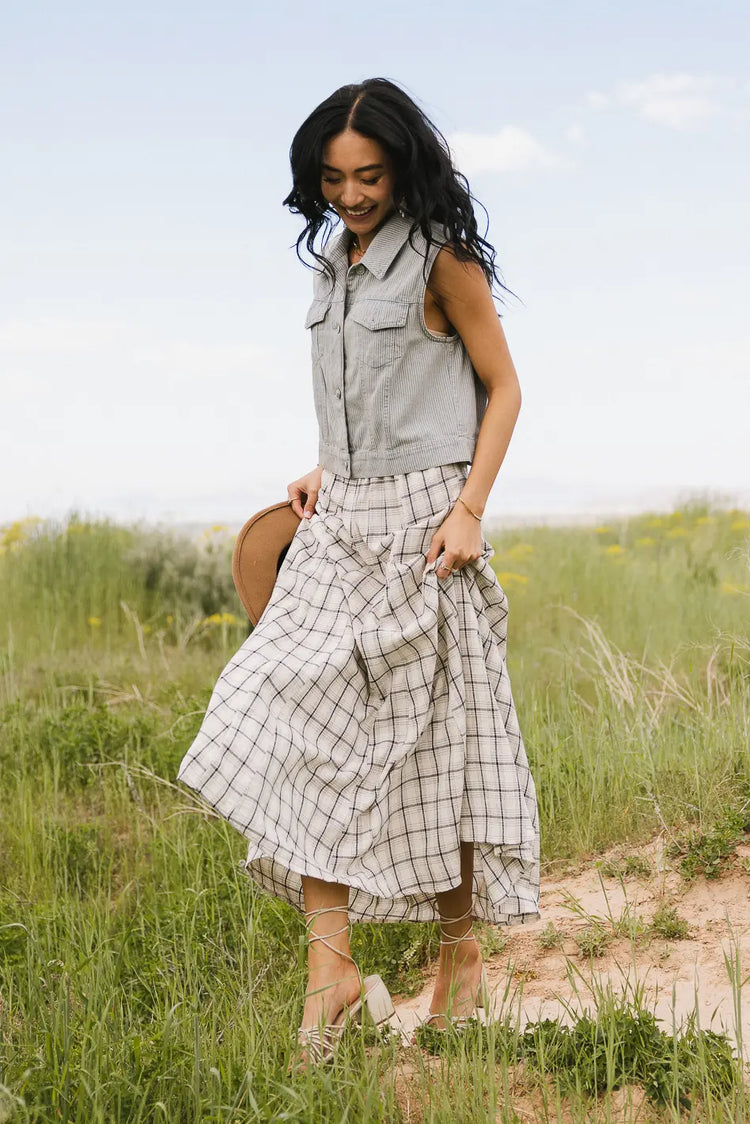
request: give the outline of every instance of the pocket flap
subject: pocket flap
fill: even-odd
[[[319,299],[315,299],[308,310],[305,318],[304,327],[309,328],[324,319],[331,305],[331,300]]]
[[[368,328],[374,330],[390,327],[403,327],[406,323],[408,316],[409,306],[408,302],[392,300],[362,299],[352,306],[347,315],[357,322],[362,324]]]

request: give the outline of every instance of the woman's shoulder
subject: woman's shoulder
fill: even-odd
[[[443,244],[450,240],[450,236],[444,225],[436,220],[428,220],[427,225],[430,232],[432,244]],[[427,244],[427,239],[422,230],[421,225],[417,224],[412,233],[412,241],[418,249],[423,249]],[[408,236],[406,241],[409,241]]]

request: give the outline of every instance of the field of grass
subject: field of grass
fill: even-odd
[[[749,1117],[740,1067],[723,1040],[699,1031],[661,1034],[636,994],[626,1007],[604,993],[591,1017],[567,1031],[556,1023],[528,1028],[499,1024],[413,1052],[409,1098],[393,1076],[399,1041],[354,1032],[332,1067],[291,1079],[285,1073],[305,986],[304,926],[291,907],[259,891],[238,866],[246,851],[244,839],[174,782],[177,766],[200,725],[216,676],[249,631],[231,580],[232,537],[217,526],[197,542],[138,527],[125,527],[72,515],[61,523],[27,520],[0,529],[0,1122],[223,1122],[518,1121],[514,1089],[536,1090],[542,1120],[614,1119],[611,1098],[618,1088],[636,1085],[648,1094],[647,1120],[742,1121]],[[667,514],[647,514],[591,528],[515,528],[496,535],[494,564],[510,600],[508,668],[541,808],[542,877],[618,843],[636,845],[662,830],[700,842],[685,849],[700,878],[750,823],[750,514],[696,502]],[[364,973],[378,971],[394,993],[414,994],[438,948],[436,925],[356,924],[351,947]],[[478,924],[486,948],[494,932]]]

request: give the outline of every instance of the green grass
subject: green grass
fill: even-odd
[[[636,986],[630,994],[615,994],[610,986],[598,989],[593,1013],[583,1013],[568,1026],[559,1020],[546,1019],[528,1024],[522,1032],[508,1020],[489,1030],[473,1020],[467,1032],[436,1033],[432,1027],[421,1028],[418,1033],[424,1048],[438,1054],[472,1048],[482,1055],[501,1060],[513,1057],[525,1063],[527,1079],[543,1081],[553,1074],[571,1097],[593,1098],[627,1085],[640,1085],[655,1104],[670,1105],[677,1110],[691,1108],[698,1089],[703,1099],[729,1099],[736,1083],[736,1067],[725,1037],[700,1028],[693,1018],[671,1034],[661,1028],[644,1002],[642,989]]]
[[[0,533],[0,1122],[321,1121],[406,1121],[404,1100],[393,1080],[399,1045],[354,1033],[333,1068],[291,1080],[285,1071],[304,993],[304,927],[292,908],[258,890],[240,868],[246,842],[223,821],[206,814],[173,777],[198,728],[217,675],[249,631],[230,578],[231,537],[216,529],[198,543],[75,516],[65,524],[16,524]],[[633,847],[667,827],[686,877],[721,875],[746,830],[750,769],[750,519],[697,504],[666,516],[643,516],[598,529],[539,527],[497,536],[494,563],[510,599],[508,668],[539,799],[544,874],[617,845]],[[588,1023],[491,1029],[449,1045],[437,1070],[417,1051],[410,1086],[422,1119],[437,1122],[514,1120],[511,1089],[527,1088],[547,1105],[549,1118],[586,1119],[592,1097],[606,1097],[626,1078],[648,1089],[665,1120],[681,1101],[695,1121],[741,1120],[745,1095],[722,1041],[686,1032],[661,1038],[633,996],[627,1009],[600,995]],[[364,973],[379,971],[394,992],[414,994],[439,945],[436,925],[357,924],[352,949]],[[503,949],[506,932],[478,925],[485,956]],[[630,860],[606,874],[647,876],[651,869]],[[622,917],[602,931],[623,933],[631,921]],[[650,1050],[656,1062],[651,1077],[643,1067]]]
[[[668,940],[678,940],[687,939],[690,934],[690,927],[688,922],[680,916],[676,907],[668,903],[664,903],[654,912],[649,928],[650,933]]]
[[[685,878],[692,880],[700,874],[709,879],[717,878],[733,861],[736,845],[743,841],[750,830],[750,784],[745,784],[740,793],[741,806],[725,808],[712,826],[704,830],[688,829],[670,845],[669,852],[672,856],[679,855],[681,870]]]
[[[653,874],[653,866],[646,856],[636,853],[625,856],[621,859],[612,859],[602,860],[599,864],[602,874],[608,877],[621,878],[635,877],[649,879]]]

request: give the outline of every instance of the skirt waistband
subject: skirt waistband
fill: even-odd
[[[455,503],[467,477],[467,466],[463,463],[454,463],[420,469],[397,475],[353,478],[342,476],[323,468],[316,510],[320,514],[333,513],[345,518],[349,516],[354,517],[362,535],[394,533],[404,526],[428,519]]]

